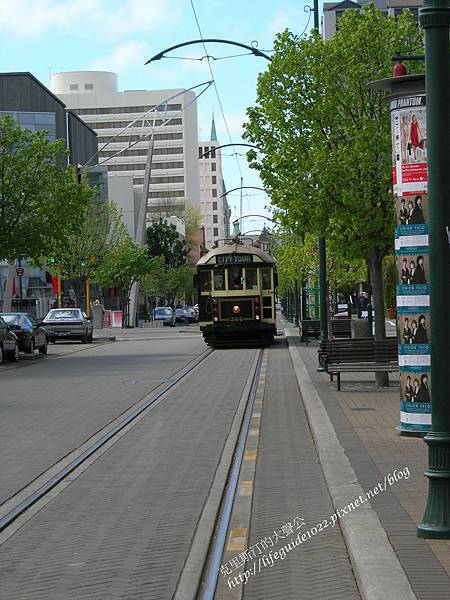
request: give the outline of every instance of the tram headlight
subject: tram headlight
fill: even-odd
[[[240,313],[240,309],[241,310],[239,305],[234,305],[232,308],[232,312],[237,315],[238,314]]]

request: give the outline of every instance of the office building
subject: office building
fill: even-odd
[[[147,210],[147,220],[177,216],[182,216],[187,202],[199,207],[199,177],[197,153],[197,110],[194,92],[181,89],[159,90],[154,91],[142,90],[118,91],[117,77],[115,73],[95,71],[77,71],[53,74],[52,79],[52,91],[68,106],[98,133],[99,162],[106,165],[111,176],[132,177],[134,188],[142,190],[148,154],[152,139],[154,144],[152,158]]]
[[[228,206],[225,184],[222,173],[221,150],[216,148],[220,145],[217,139],[214,116],[212,122],[210,140],[199,142],[198,154],[199,158],[200,186],[200,209],[203,217],[204,235],[206,248],[210,249],[221,240],[228,240],[230,236],[230,218],[231,212]]]
[[[96,160],[97,146],[96,134],[76,114],[67,110],[65,104],[30,73],[25,72],[17,73],[0,73],[0,117],[10,115],[22,127],[34,132],[46,131],[46,138],[50,141],[63,139],[69,152],[69,161],[73,164],[83,164],[93,157],[93,164]],[[22,281],[23,308],[35,313],[39,316],[46,314],[50,302],[54,297],[51,281],[44,270],[27,264],[24,257],[21,262],[24,269]],[[3,305],[7,280],[12,274],[6,262],[0,262],[0,306]],[[15,298],[17,298],[19,286],[17,279],[12,286]],[[100,185],[101,174],[98,179],[92,176],[92,184]]]

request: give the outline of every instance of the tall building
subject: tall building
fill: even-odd
[[[201,142],[198,147],[200,182],[200,208],[203,218],[203,224],[205,232],[205,245],[209,250],[220,240],[227,240],[230,236],[230,221],[231,211],[228,205],[225,185],[222,173],[221,150],[216,148],[220,145],[217,138],[214,116],[212,122],[210,140]]]
[[[94,156],[92,163],[96,164],[97,142],[95,132],[76,115],[66,109],[66,105],[29,72],[18,73],[0,73],[0,118],[8,114],[23,128],[33,132],[46,131],[46,138],[50,141],[63,139],[69,152],[69,161],[73,164],[83,164]],[[45,270],[28,264],[23,256],[20,263],[24,270],[21,280],[22,298],[22,307],[29,312],[34,312],[39,317],[44,316],[54,296],[51,280]],[[4,306],[5,296],[9,296],[7,302],[9,303],[12,290],[13,299],[17,301],[19,286],[19,280],[13,276],[14,270],[4,262],[0,262],[0,307]],[[101,187],[103,174],[99,171],[91,176],[91,184]],[[7,285],[7,281],[11,282],[12,277],[12,289]]]
[[[145,90],[118,91],[117,75],[111,72],[91,71],[73,71],[53,74],[51,90],[68,106],[98,133],[99,162],[107,165],[109,173],[115,176],[132,176],[134,188],[142,189],[151,136],[154,144],[147,210],[147,220],[183,214],[186,202],[199,207],[199,176],[197,154],[197,110],[194,92],[178,89],[149,91]],[[136,121],[131,127],[126,127]]]

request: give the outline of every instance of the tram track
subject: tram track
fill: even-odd
[[[260,349],[256,356],[236,414],[234,423],[225,445],[221,463],[218,467],[209,498],[205,505],[190,552],[181,575],[173,600],[214,600],[218,588],[220,567],[226,548],[228,535],[231,529],[238,489],[238,483],[241,479],[244,459],[249,438],[249,434],[258,394],[264,387],[265,374],[262,378],[263,359],[267,360],[267,350]]]
[[[172,389],[204,362],[215,350],[209,348],[204,352],[168,378],[168,380],[153,390],[111,421],[77,448],[73,450],[0,505],[0,545],[12,536],[18,528],[32,517],[31,510],[39,505],[39,509],[47,502],[55,496],[55,488],[64,484],[74,472],[92,463],[102,452],[106,448],[112,445],[150,409],[164,399]]]

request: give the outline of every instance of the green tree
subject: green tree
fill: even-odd
[[[182,218],[185,224],[185,243],[187,254],[186,253],[187,259],[191,264],[196,262],[195,252],[198,254],[199,243],[198,238],[202,220],[202,213],[197,207],[191,204],[187,203]]]
[[[390,196],[392,155],[389,113],[384,91],[369,90],[368,82],[390,76],[393,54],[416,52],[423,42],[409,13],[401,14],[396,22],[369,3],[360,11],[347,10],[339,22],[339,29],[332,39],[325,41],[316,33],[303,40],[286,30],[277,36],[273,58],[267,70],[259,76],[256,105],[247,111],[246,138],[258,146],[259,153],[249,152],[250,165],[258,170],[274,205],[277,218],[291,230],[326,236],[342,260],[365,259],[371,271],[376,315],[375,334],[378,339],[384,337],[385,329],[382,279],[382,260],[393,248],[393,203]]]
[[[67,235],[63,242],[54,247],[51,257],[57,259],[57,263],[53,263],[47,258],[47,269],[54,274],[59,273],[63,280],[69,281],[73,288],[77,297],[83,295],[83,283],[86,278],[92,279],[95,273],[102,265],[106,257],[114,253],[115,249],[129,236],[127,230],[121,219],[121,215],[115,203],[99,200],[97,195],[92,195],[84,211],[82,224],[76,233]]]
[[[131,289],[134,283],[140,283],[151,272],[152,266],[152,262],[148,257],[148,250],[146,246],[139,246],[133,242],[130,236],[126,236],[114,249],[113,251],[106,256],[101,265],[94,274],[93,281],[99,285],[107,287],[114,287],[118,289],[121,309],[123,313],[128,305]]]
[[[195,293],[195,289],[193,285],[193,268],[185,264],[178,267],[173,267],[167,266],[164,262],[163,257],[156,257],[154,265],[151,271],[145,278],[141,286],[141,290],[145,295],[156,299],[165,300],[172,305],[176,305],[177,299],[183,300],[191,296]]]
[[[180,239],[175,226],[160,219],[159,221],[151,224],[147,229],[147,240],[148,252],[150,257],[163,256],[167,266],[173,267],[177,267],[185,264],[187,251],[184,242]]]
[[[21,255],[25,255],[37,261],[43,256],[50,254],[55,245],[63,242],[66,237],[78,231],[83,219],[84,209],[95,192],[85,181],[78,182],[75,166],[67,165],[67,153],[63,139],[52,142],[45,139],[45,132],[33,133],[29,130],[20,128],[10,116],[0,118],[0,259],[13,260]]]

